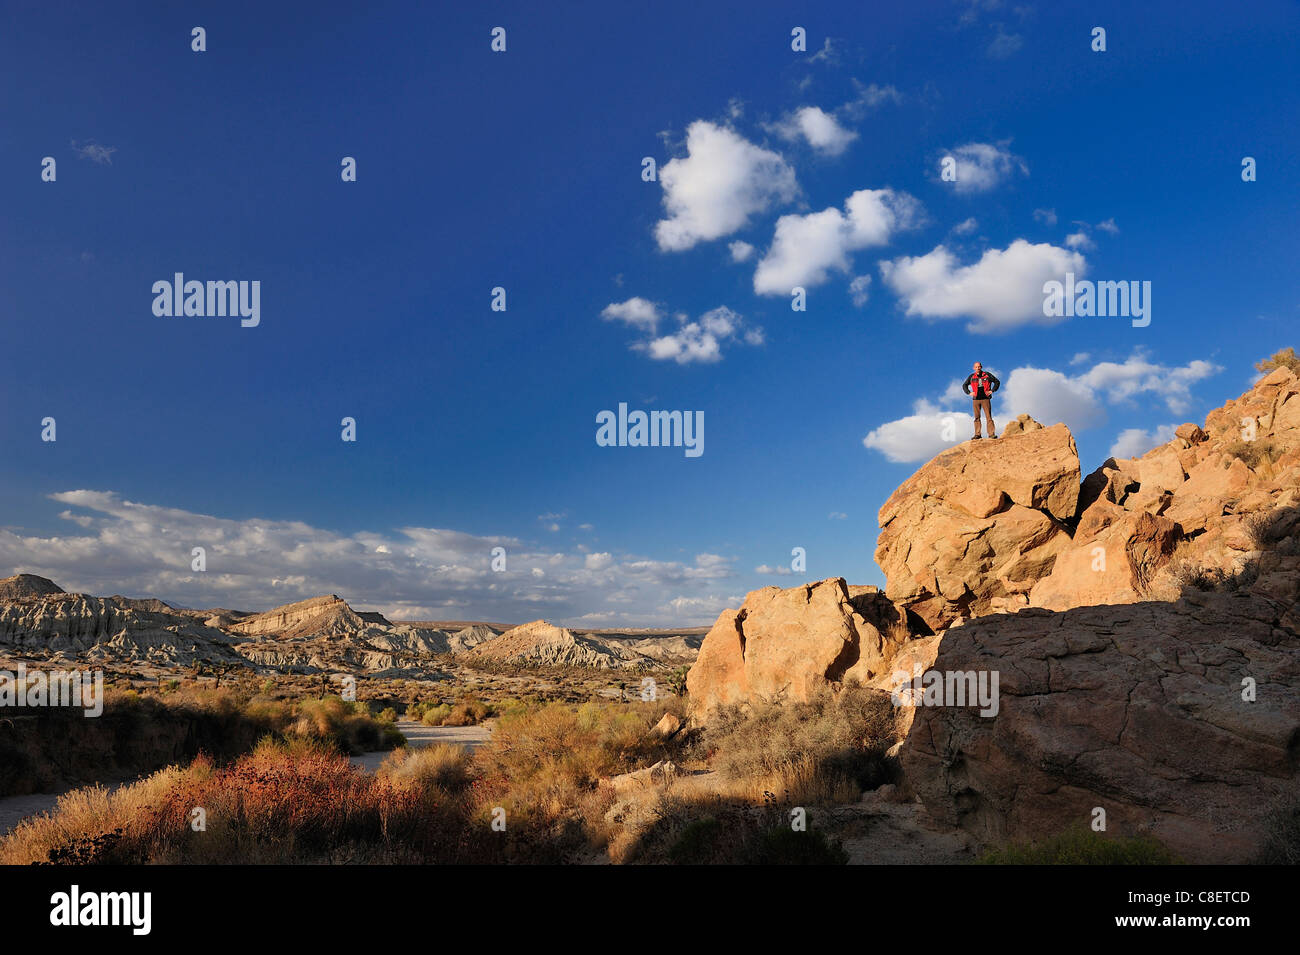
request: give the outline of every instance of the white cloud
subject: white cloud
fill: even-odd
[[[832,64],[838,62],[840,48],[843,44],[839,41],[835,41],[829,36],[824,39],[823,47],[809,58],[809,62],[816,63],[814,62],[825,61]]]
[[[953,235],[966,235],[975,231],[979,227],[976,218],[970,217],[953,227],[951,231]]]
[[[1119,229],[1112,217],[1100,223],[1098,223],[1096,227],[1111,234],[1118,234]]]
[[[754,289],[757,294],[788,295],[795,286],[809,287],[825,283],[831,270],[847,273],[851,267],[849,252],[886,244],[896,232],[914,227],[921,218],[921,205],[910,195],[888,189],[864,189],[854,193],[846,200],[844,212],[832,207],[815,213],[783,216],[777,221],[772,245],[759,263],[754,276]]]
[[[1033,215],[1035,220],[1049,227],[1054,227],[1058,221],[1058,217],[1055,209],[1038,208],[1034,210]]]
[[[1170,412],[1181,413],[1190,408],[1193,385],[1222,371],[1222,367],[1204,360],[1195,360],[1183,367],[1169,367],[1150,362],[1140,350],[1123,363],[1103,362],[1096,365],[1082,377],[1089,387],[1105,393],[1110,401],[1127,401],[1142,395],[1153,395],[1162,399]]]
[[[947,155],[956,160],[956,179],[950,184],[958,194],[971,194],[989,191],[1017,172],[1027,174],[1028,168],[1023,159],[1009,152],[1003,144],[969,143],[950,151]],[[942,157],[936,165],[936,179],[940,176],[942,169]]]
[[[1088,251],[1095,249],[1095,243],[1084,231],[1080,230],[1067,236],[1064,241],[1066,246],[1072,249]]]
[[[745,227],[752,216],[768,209],[772,204],[791,201],[799,192],[794,171],[778,153],[756,146],[731,129],[698,119],[687,128],[687,156],[670,160],[661,169],[659,175],[667,217],[656,224],[655,233],[661,251],[685,251],[700,242],[716,239]]]
[[[904,257],[879,263],[884,281],[905,304],[907,314],[932,319],[971,317],[969,332],[1002,332],[1028,324],[1050,325],[1064,319],[1043,316],[1043,284],[1050,279],[1062,280],[1068,270],[1080,277],[1085,273],[1087,262],[1081,254],[1047,244],[1031,244],[1019,238],[1004,250],[988,249],[977,263],[961,267],[943,244],[921,257]]]
[[[828,515],[828,519],[837,520],[846,520],[848,516],[845,512],[830,512]]]
[[[967,436],[963,430],[969,426],[969,412],[944,409],[922,398],[914,403],[913,414],[881,425],[871,431],[863,440],[864,446],[882,453],[889,461],[897,463],[927,460]],[[954,435],[950,441],[944,435]]]
[[[747,242],[739,240],[729,243],[729,251],[733,262],[740,263],[747,261],[752,257],[755,251],[754,246]]]
[[[764,575],[770,575],[787,576],[793,573],[791,569],[784,565],[771,566],[764,564],[755,568],[755,572]]]
[[[1091,356],[1089,352],[1078,352],[1071,358],[1069,362],[1071,366],[1084,363],[1090,360]]]
[[[601,315],[605,320],[619,320],[632,327],[652,333],[656,330],[661,315],[657,306],[644,298],[634,297],[620,303],[611,303],[602,310]]]
[[[787,141],[805,140],[815,151],[827,156],[838,156],[858,137],[857,133],[842,126],[835,116],[815,106],[807,106],[788,114],[779,122],[770,126],[770,130]]]
[[[1152,431],[1135,428],[1123,429],[1109,451],[1110,456],[1116,458],[1130,458],[1139,457],[1152,449],[1173,439],[1175,435],[1176,424],[1159,425]]]
[[[880,86],[876,84],[864,85],[855,78],[853,83],[857,91],[856,97],[839,108],[837,112],[853,122],[863,118],[868,111],[885,102],[891,102],[898,105],[903,103],[904,98],[898,89],[891,85]]]
[[[990,42],[986,50],[987,55],[993,59],[1006,59],[1019,50],[1023,45],[1023,37],[1019,34],[1007,33],[1002,24],[996,24],[995,29],[995,36]]]
[[[1020,366],[1006,376],[994,402],[994,418],[1000,428],[1024,412],[1046,426],[1064,422],[1074,433],[1103,425],[1108,418],[1107,405],[1128,404],[1134,397],[1147,396],[1163,401],[1168,410],[1179,412],[1188,405],[1191,385],[1223,369],[1204,360],[1195,360],[1184,366],[1164,366],[1151,363],[1139,352],[1124,363],[1100,362],[1083,374],[1066,374],[1054,369]],[[912,414],[876,427],[863,439],[864,446],[882,452],[890,462],[923,462],[957,441],[967,440],[972,430],[969,400],[954,379],[937,403],[924,398],[915,401]],[[1171,426],[1161,426],[1150,433],[1130,428],[1119,436],[1128,449],[1150,438],[1153,446],[1172,437]],[[956,417],[955,439],[944,441],[945,427],[953,434],[949,420]]]
[[[80,159],[86,159],[99,164],[112,164],[112,155],[117,151],[116,147],[106,146],[93,142],[89,142],[79,146],[74,139],[71,144]]]
[[[511,536],[480,536],[442,528],[403,527],[388,533],[341,534],[298,521],[225,518],[128,501],[112,491],[78,490],[50,495],[64,505],[73,529],[44,537],[0,528],[0,575],[23,572],[45,575],[71,591],[158,597],[181,606],[260,610],[322,594],[339,593],[360,609],[381,611],[392,619],[488,619],[519,622],[537,618],[539,604],[559,621],[582,616],[597,625],[696,625],[713,621],[691,601],[709,598],[718,581],[735,577],[734,561],[722,555],[699,554],[689,563],[607,554],[558,553]],[[192,546],[206,547],[207,573],[197,573],[190,569]],[[506,572],[492,570],[492,549],[507,548]]]
[[[849,285],[849,289],[852,300],[855,307],[862,308],[867,304],[869,297],[868,291],[872,280],[871,275],[862,275],[854,278]]]
[[[740,342],[750,345],[761,345],[764,340],[762,328],[747,328],[741,316],[724,305],[703,314],[697,321],[687,321],[684,316],[679,316],[680,326],[676,332],[634,344],[633,349],[645,351],[654,360],[673,360],[680,364],[717,362],[721,360],[723,344]]]

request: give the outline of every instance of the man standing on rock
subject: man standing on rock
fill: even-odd
[[[969,375],[963,384],[963,392],[972,396],[974,419],[974,439],[981,439],[981,409],[988,423],[989,437],[996,438],[996,428],[991,413],[991,395],[1000,388],[1000,381],[990,373],[984,371],[980,362],[974,362],[973,373]]]

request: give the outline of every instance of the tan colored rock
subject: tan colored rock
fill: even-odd
[[[1005,426],[1003,432],[1003,437],[1006,437],[1030,431],[1042,430],[1044,426],[1029,415],[1021,413],[1016,419]]]
[[[1139,460],[1138,480],[1144,493],[1155,487],[1174,492],[1185,482],[1186,476],[1176,449],[1168,445],[1164,445],[1150,452]]]
[[[648,735],[659,740],[668,740],[674,738],[684,727],[683,720],[671,713],[665,713],[659,722],[653,727]]]
[[[1029,598],[1030,605],[1056,610],[1082,606],[1131,603],[1148,597],[1155,573],[1171,560],[1175,546],[1182,535],[1181,528],[1171,520],[1143,511],[1132,512],[1103,498],[1094,503],[1083,515],[1069,547],[1058,556],[1050,573],[1034,585]]]
[[[475,646],[463,654],[463,658],[520,666],[571,666],[604,669],[628,669],[657,670],[664,669],[664,665],[620,645],[595,639],[552,624],[544,620],[537,620],[511,629],[493,639]]]
[[[986,441],[961,444],[935,457],[899,487],[879,511],[880,534],[874,556],[886,574],[889,599],[918,614],[933,629],[942,629],[954,620],[990,611],[994,599],[1028,592],[1036,581],[1049,572],[1056,555],[1070,540],[1063,522],[1074,516],[1079,497],[1079,464],[1073,437],[1063,424]]]
[[[873,616],[883,623],[888,600],[873,589],[861,589],[854,597],[842,578],[833,578],[788,589],[769,587],[750,592],[739,610],[725,610],[705,638],[687,679],[692,714],[702,717],[718,706],[761,700],[806,701],[824,687],[850,680],[866,683],[883,672],[886,636],[868,618]]]
[[[1120,468],[1115,459],[1111,458],[1083,480],[1078,505],[1080,512],[1086,511],[1097,499],[1104,499],[1116,504],[1124,504],[1127,497],[1139,489],[1140,483],[1136,474]]]

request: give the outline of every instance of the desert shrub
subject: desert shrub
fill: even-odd
[[[463,790],[471,780],[471,756],[464,747],[441,743],[418,749],[401,747],[388,756],[378,770],[379,775],[386,777],[398,785],[426,788],[434,787],[451,792]]]
[[[835,692],[825,689],[806,703],[763,702],[720,709],[705,729],[703,745],[717,767],[733,779],[750,781],[755,799],[769,791],[784,800],[802,803],[855,801],[864,790],[875,788],[892,778],[894,767],[885,754],[894,741],[893,707],[886,695],[854,684]]]
[[[458,702],[453,706],[444,723],[449,726],[462,726],[477,725],[493,714],[493,709],[488,705],[474,699],[468,699]]]
[[[116,864],[165,863],[247,863],[409,861],[451,862],[491,859],[491,845],[467,829],[463,804],[436,787],[395,782],[389,775],[360,773],[328,742],[306,738],[285,741],[268,738],[228,767],[218,768],[202,757],[183,769],[173,767],[112,792],[95,787],[63,796],[54,813],[27,819],[0,842],[0,863],[68,862]],[[196,833],[188,823],[194,806],[206,809],[206,830]]]
[[[977,860],[977,864],[1022,865],[1162,865],[1177,864],[1183,861],[1156,839],[1150,836],[1118,837],[1095,832],[1084,826],[1077,826],[1043,841],[1028,843],[1017,843],[988,850]]]
[[[1182,592],[1194,591],[1205,592],[1223,592],[1238,589],[1239,579],[1224,572],[1221,568],[1214,566],[1203,566],[1192,560],[1181,558],[1169,563],[1167,573]]]
[[[689,819],[671,819],[699,809],[679,801],[670,804],[663,814],[668,820],[667,848],[661,851],[656,844],[663,839],[653,833],[642,851],[642,861],[658,859],[677,865],[798,865],[847,864],[849,856],[840,843],[829,838],[812,824],[812,816],[808,817],[808,829],[801,831],[793,831],[785,814],[770,805],[763,810],[718,804],[714,811]]]
[[[394,707],[389,706],[384,708],[379,714],[378,718],[381,722],[390,723],[395,723],[397,720],[397,713]]]
[[[421,721],[424,725],[433,726],[442,726],[451,713],[451,708],[449,704],[442,703],[423,710],[421,717]]]
[[[820,830],[810,827],[805,831],[794,831],[788,826],[775,826],[762,829],[757,837],[747,845],[743,863],[753,865],[846,865],[850,857],[838,841],[832,841]]]
[[[1295,374],[1300,376],[1300,356],[1296,355],[1294,347],[1288,347],[1275,353],[1267,359],[1257,362],[1255,366],[1257,371],[1266,374],[1281,366],[1287,368]]]
[[[1278,802],[1265,818],[1265,836],[1255,864],[1276,865],[1300,865],[1300,796],[1293,796]]]
[[[296,718],[290,729],[291,734],[331,741],[344,752],[353,754],[395,748],[405,739],[392,723],[383,722],[371,716],[367,704],[343,700],[337,695],[328,695],[318,700],[314,699],[304,700],[299,705]]]
[[[1262,438],[1252,441],[1239,440],[1226,445],[1223,449],[1223,453],[1229,456],[1238,458],[1252,470],[1259,470],[1264,466],[1273,462],[1280,454],[1279,450],[1270,439]]]
[[[679,865],[692,865],[705,864],[715,861],[726,834],[720,821],[715,816],[706,816],[686,824],[668,850],[668,859],[671,863]]]

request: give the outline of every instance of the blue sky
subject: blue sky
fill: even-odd
[[[0,573],[40,572],[73,589],[155,595],[186,605],[258,609],[327,591],[400,617],[641,625],[707,624],[754,587],[836,576],[878,585],[876,511],[893,489],[944,444],[937,422],[955,412],[958,440],[969,436],[968,406],[952,389],[978,359],[1003,378],[994,415],[1023,411],[1073,427],[1086,473],[1114,451],[1137,453],[1249,387],[1255,359],[1296,341],[1299,172],[1300,12],[1295,4],[1093,4],[1091,11],[1007,3],[728,5],[488,4],[193,4],[7,4],[0,18],[0,310]],[[1151,282],[1151,324],[1135,328],[1126,317],[1044,319],[1041,281],[1068,268],[1092,279]],[[704,412],[704,452],[596,445],[596,414],[619,406]],[[151,286],[179,271],[189,279],[260,281],[261,321],[153,315]],[[792,312],[789,286],[806,288],[807,311]],[[340,180],[343,156],[357,158],[357,182]],[[357,419],[357,442],[340,440],[342,417]],[[191,51],[191,27],[206,28],[207,51]],[[1244,156],[1256,158],[1257,182],[1241,181]],[[506,28],[506,51],[489,49],[494,26]],[[792,28],[806,29],[807,52],[791,50]],[[191,570],[192,547],[206,549],[207,571]],[[943,157],[956,159],[957,182],[940,178]],[[1106,28],[1106,52],[1091,50],[1093,27]],[[56,419],[57,441],[41,441],[43,418]],[[55,182],[40,179],[45,156],[57,161]],[[789,570],[794,547],[806,551],[806,570]],[[490,309],[496,286],[506,288],[506,311]],[[657,181],[642,180],[645,156],[656,160]]]

